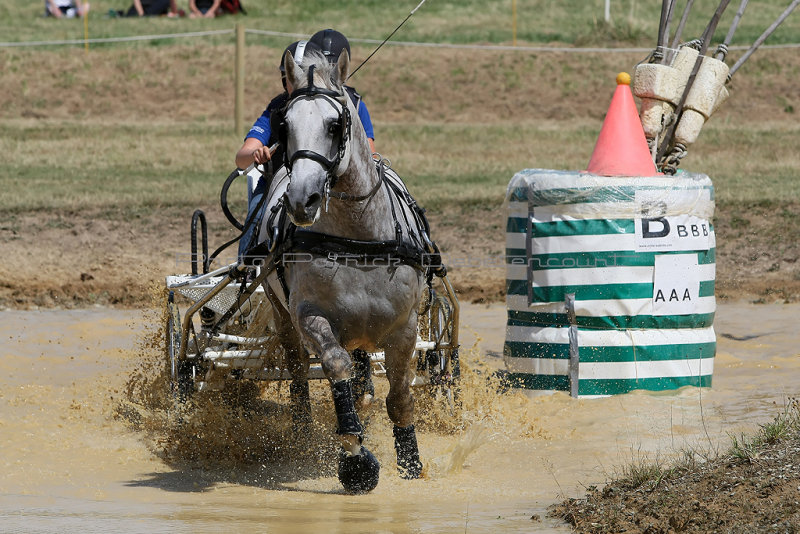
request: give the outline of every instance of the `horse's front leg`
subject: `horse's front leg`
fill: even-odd
[[[395,331],[392,335],[391,339],[387,340],[385,353],[386,359],[386,368],[390,389],[386,399],[387,413],[394,424],[393,431],[399,473],[402,478],[411,479],[419,478],[422,471],[422,465],[419,454],[413,419],[414,400],[411,391],[411,382],[413,378],[410,364],[416,342],[416,316],[405,328]]]
[[[337,431],[342,446],[338,472],[340,481],[349,492],[360,492],[371,491],[377,485],[379,476],[379,464],[370,451],[362,445],[363,437],[363,428],[356,413],[351,382],[352,362],[348,353],[340,344],[333,332],[329,320],[309,305],[299,305],[298,310],[298,327],[311,352],[321,358],[323,371],[330,383],[337,417]]]

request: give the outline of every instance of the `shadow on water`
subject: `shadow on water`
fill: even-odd
[[[316,478],[320,475],[319,471],[312,469],[305,469],[300,466],[295,466],[288,470],[286,465],[266,466],[260,470],[239,470],[223,471],[205,470],[189,467],[175,471],[146,473],[144,477],[126,482],[127,487],[148,487],[176,493],[201,493],[209,491],[221,484],[226,484],[256,487],[262,489],[278,491],[310,493],[323,495],[346,494],[343,489],[329,490],[306,488],[299,488],[292,485],[303,480]]]
[[[724,338],[729,339],[736,341],[747,341],[770,335],[774,332],[766,332],[768,333],[739,336],[727,333],[721,333],[720,336]]]

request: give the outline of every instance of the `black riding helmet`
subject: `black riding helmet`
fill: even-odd
[[[348,39],[341,33],[332,29],[324,29],[314,34],[309,41],[320,47],[323,53],[329,62],[333,63],[337,62],[342,50],[347,50],[349,56],[351,51]]]

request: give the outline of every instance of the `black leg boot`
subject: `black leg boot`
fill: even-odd
[[[365,446],[359,445],[358,454],[342,449],[339,454],[338,477],[346,491],[353,493],[361,493],[368,492],[376,487],[379,479],[380,466],[377,460]],[[363,438],[363,429],[355,409],[350,380],[341,380],[331,384],[338,424],[337,435],[352,435],[357,437],[360,443]]]
[[[401,478],[408,479],[416,479],[420,477],[422,470],[422,464],[420,459],[414,424],[407,427],[399,427],[395,425],[393,428],[393,434],[395,438],[395,448],[397,456],[397,462],[398,468]]]

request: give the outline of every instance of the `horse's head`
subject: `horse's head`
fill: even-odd
[[[349,69],[349,55],[343,51],[337,64],[329,64],[323,55],[312,52],[307,54],[301,68],[288,51],[283,58],[287,79],[294,89],[284,111],[279,132],[279,138],[285,149],[287,170],[290,174],[290,181],[284,196],[285,205],[292,221],[299,226],[311,226],[319,217],[326,192],[345,171],[349,165],[350,151],[348,140],[351,135],[351,115],[349,100],[343,88]]]

